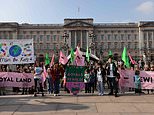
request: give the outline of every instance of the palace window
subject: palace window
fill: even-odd
[[[56,35],[53,35],[53,39],[55,40],[52,41],[56,41]]]
[[[123,40],[124,39],[124,35],[122,33],[121,35],[121,40]]]
[[[111,35],[108,35],[108,40],[110,40]]]
[[[148,39],[151,40],[152,40],[152,33],[148,33]]]
[[[43,41],[43,35],[40,35],[40,41]]]
[[[117,34],[114,35],[115,40],[117,40]]]
[[[36,41],[36,35],[33,35],[33,40]]]
[[[128,34],[128,40],[130,40],[130,36],[132,35]]]
[[[101,35],[101,39],[103,42],[104,39],[104,35]]]
[[[144,34],[144,40],[148,39],[147,38],[147,34],[145,32]]]
[[[135,33],[134,38],[136,41],[137,39],[137,35]]]
[[[46,35],[47,42],[48,41],[50,40],[50,35]]]

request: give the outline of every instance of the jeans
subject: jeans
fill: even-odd
[[[113,93],[114,88],[115,90],[115,96],[118,92],[118,82],[117,82],[115,77],[108,77],[108,79],[111,91],[110,92],[112,95]]]
[[[34,88],[36,94],[37,90],[38,87],[37,87],[39,83],[40,91],[43,93],[41,94],[45,94],[43,92],[43,88],[42,83],[40,79],[34,79],[35,86],[35,90]]]
[[[90,83],[90,93],[94,93],[95,87],[95,83],[93,82],[94,83]]]
[[[60,78],[56,78],[53,83],[54,87],[54,94],[59,94],[60,90],[60,86],[59,88],[60,82]]]
[[[85,83],[85,93],[90,93],[90,83]]]
[[[98,90],[99,94],[103,94],[104,92],[103,81],[98,81]]]
[[[50,76],[48,79],[47,77],[48,85],[48,89],[49,93],[52,93],[53,91],[53,85],[52,78]]]

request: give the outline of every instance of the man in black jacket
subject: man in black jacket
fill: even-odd
[[[115,64],[112,60],[112,57],[109,57],[108,61],[105,67],[107,75],[107,78],[109,82],[110,88],[111,91],[110,91],[109,95],[113,95],[113,89],[115,89],[115,97],[118,97],[117,92],[118,94],[118,88],[117,84],[118,86],[117,81],[117,68]]]

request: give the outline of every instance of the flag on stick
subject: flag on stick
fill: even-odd
[[[61,52],[63,51],[60,51],[60,53],[59,62],[63,64],[64,66],[68,61],[68,60],[66,56]]]
[[[50,65],[51,68],[54,64],[54,55],[53,53],[52,59]]]
[[[79,66],[84,66],[84,57],[78,52],[80,52],[78,46],[76,49],[75,55],[76,54],[75,60],[78,67]]]
[[[71,47],[71,64],[73,62],[75,57],[73,49]]]
[[[43,84],[45,81],[47,76],[47,72],[45,66],[43,66],[43,70],[42,77]]]
[[[113,56],[113,54],[111,50],[110,50],[108,54],[109,56]]]
[[[88,49],[88,45],[87,47],[86,54],[86,58],[89,63],[90,58]]]
[[[51,64],[50,63],[50,61],[48,53],[46,53],[45,58],[45,65]]]
[[[137,64],[135,60],[133,60],[132,55],[131,57],[130,53],[128,53],[129,58],[132,64]]]
[[[130,68],[129,58],[127,54],[127,50],[125,46],[122,53],[122,60],[124,61],[124,65],[128,68]]]

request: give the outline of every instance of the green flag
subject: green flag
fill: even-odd
[[[74,60],[75,56],[73,49],[71,47],[71,54],[70,52],[71,56],[71,64]]]
[[[110,50],[108,54],[109,56],[113,56],[113,54],[111,50]]]
[[[125,46],[122,53],[122,60],[124,61],[124,65],[128,68],[130,68],[129,58],[127,54],[127,50]]]
[[[89,63],[90,58],[88,48],[87,46],[86,55],[87,60]]]
[[[45,65],[51,64],[50,63],[50,59],[48,53],[46,53],[45,58]]]

